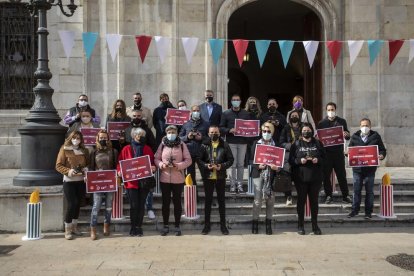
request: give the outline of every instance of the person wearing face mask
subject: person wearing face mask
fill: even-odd
[[[145,208],[145,204],[148,193],[148,189],[141,187],[139,179],[127,182],[124,182],[124,184],[130,204],[130,220],[131,226],[129,234],[131,236],[143,236],[143,231],[142,226]],[[145,144],[145,140],[146,132],[141,128],[133,128],[130,133],[132,139],[131,144],[123,148],[118,157],[119,161],[130,159],[143,156],[149,156],[152,172],[155,172],[154,160],[154,156],[153,152],[149,146]],[[118,175],[120,175],[120,165],[118,161],[117,166]]]
[[[194,185],[197,185],[196,179],[196,175],[195,164],[198,157],[199,157],[202,140],[207,137],[208,129],[208,123],[203,120],[200,116],[200,109],[198,105],[193,105],[191,108],[191,116],[190,120],[183,125],[179,133],[180,138],[187,146],[190,153],[192,159],[192,163],[187,169],[187,173],[191,174],[192,180]]]
[[[289,159],[290,151],[292,145],[299,139],[301,135],[300,131],[302,124],[299,119],[299,112],[295,111],[291,111],[289,119],[289,123],[285,125],[281,133],[279,141],[281,147],[285,148],[285,158]],[[286,206],[291,206],[293,203],[292,192],[290,191],[285,192]],[[290,167],[289,163],[284,165],[283,170],[286,172],[291,173]]]
[[[154,127],[156,131],[156,143],[157,147],[161,144],[162,138],[166,135],[165,131],[166,127],[166,122],[165,118],[167,111],[168,108],[174,108],[170,101],[169,100],[169,95],[165,93],[161,93],[159,97],[160,101],[160,105],[156,108],[154,109],[153,116],[153,121]]]
[[[84,180],[85,173],[87,172],[89,163],[89,153],[84,146],[82,133],[78,131],[72,131],[66,139],[58,154],[56,162],[56,170],[63,175],[63,193],[67,203],[66,213],[64,218],[65,226],[65,239],[72,240],[74,235],[78,236],[83,235],[77,230],[77,225],[80,209],[80,203],[85,192],[86,188]]]
[[[349,195],[349,191],[347,182],[346,177],[345,160],[344,151],[344,144],[326,147],[325,148],[326,154],[326,158],[324,164],[324,189],[326,197],[325,200],[325,204],[329,204],[333,202],[332,193],[332,187],[331,178],[332,170],[334,170],[341,190],[343,199],[342,202],[348,204],[352,204],[352,200]],[[336,103],[330,102],[326,105],[327,117],[322,120],[318,124],[318,129],[322,129],[340,126],[344,127],[343,128],[343,134],[345,139],[348,140],[350,139],[350,134],[348,129],[346,120],[336,115]]]
[[[365,219],[371,219],[373,210],[374,200],[374,181],[377,168],[376,166],[371,166],[367,167],[352,167],[353,175],[353,196],[352,211],[348,215],[348,219],[358,215],[360,210],[362,185],[363,186],[364,184],[366,193],[365,198]],[[378,145],[379,160],[383,160],[386,156],[386,150],[381,137],[378,132],[371,130],[371,121],[367,117],[360,120],[360,130],[359,130],[353,134],[350,140],[349,147],[358,146],[365,146]]]
[[[262,114],[262,111],[259,100],[255,97],[249,97],[246,102],[245,107],[244,109],[252,114],[252,117],[258,120],[259,120]]]
[[[99,125],[101,120],[99,116],[96,114],[95,110],[90,107],[88,103],[88,99],[87,95],[83,94],[79,96],[78,101],[75,106],[69,109],[64,118],[64,123],[70,127],[76,122],[80,122],[81,120],[81,111],[88,110],[90,111],[92,118],[92,122],[97,124],[98,125]]]
[[[323,173],[322,167],[325,156],[325,150],[320,141],[314,138],[314,131],[310,123],[303,123],[301,130],[301,137],[291,146],[290,151],[289,162],[292,167],[292,175],[298,195],[297,207],[298,219],[298,234],[303,235],[305,234],[304,221],[304,211],[307,198],[309,198],[311,213],[312,230],[315,235],[321,235],[322,233],[317,223],[318,209],[318,199],[319,191],[322,185]]]
[[[177,108],[180,110],[187,110],[187,105],[185,101],[183,100],[179,100],[177,103]]]
[[[280,136],[283,129],[286,124],[286,119],[284,115],[282,115],[278,110],[277,112],[278,105],[276,99],[272,98],[268,100],[267,107],[267,112],[263,113],[260,117],[261,124],[263,124],[266,122],[270,122],[274,125],[275,129],[272,139],[275,141],[279,141]]]
[[[94,122],[93,123],[91,111],[89,110],[85,110],[80,112],[80,116],[81,120],[79,122],[75,122],[68,130],[66,134],[66,138],[71,133],[75,131],[79,131],[83,128],[98,128],[100,127],[98,123]],[[84,147],[87,149],[91,153],[94,147],[94,146],[89,145]]]
[[[244,168],[244,164],[247,147],[249,140],[248,138],[240,136],[235,136],[235,127],[234,129],[236,119],[252,120],[254,119],[250,113],[240,107],[241,103],[241,99],[239,95],[236,94],[231,97],[231,108],[223,112],[221,119],[220,126],[220,130],[221,134],[226,136],[226,142],[228,142],[232,152],[235,162],[232,164],[230,178],[230,193],[235,194],[236,192],[236,187],[239,194],[244,193],[242,185],[243,181]]]
[[[90,158],[90,164],[89,169],[90,171],[109,170],[113,170],[117,168],[118,151],[112,148],[112,144],[108,134],[106,130],[100,130],[97,135],[96,140],[96,149],[91,153]],[[102,204],[102,201],[105,200],[105,206],[104,225],[103,232],[104,236],[110,236],[110,225],[112,212],[112,208],[113,192],[100,192],[96,193],[93,193],[93,205],[91,213],[91,221],[90,225],[91,229],[90,236],[92,240],[97,240],[97,233],[96,229],[98,220],[98,214]]]
[[[296,95],[293,99],[292,101],[293,109],[287,113],[287,118],[289,118],[290,113],[296,110],[297,111],[299,112],[299,117],[301,122],[304,123],[309,123],[312,125],[313,129],[317,129],[316,128],[311,112],[303,107],[303,97],[299,95]]]
[[[204,210],[205,214],[205,224],[201,234],[206,235],[211,231],[210,215],[211,217],[211,209],[214,189],[216,189],[217,198],[219,206],[219,208],[221,231],[223,235],[228,235],[229,232],[226,226],[225,209],[225,193],[226,169],[230,168],[234,160],[231,150],[227,142],[220,138],[219,126],[211,125],[208,131],[208,138],[203,140],[203,143],[200,150],[200,155],[197,161],[198,166],[200,170],[203,182],[205,193],[205,206]]]
[[[127,115],[126,110],[126,105],[124,101],[120,99],[119,99],[114,102],[114,103],[112,107],[112,110],[110,114],[108,114],[105,125],[107,128],[108,122],[130,122],[131,118]],[[112,145],[119,153],[121,149],[121,142],[118,140],[112,140]]]
[[[266,209],[266,217],[265,221],[266,227],[266,235],[272,235],[272,219],[274,211],[275,195],[272,189],[271,179],[274,177],[274,172],[281,170],[275,165],[257,164],[253,164],[253,160],[257,144],[273,146],[277,146],[277,142],[272,139],[273,134],[275,130],[274,126],[271,122],[266,122],[261,127],[262,134],[260,139],[256,140],[251,147],[251,157],[250,164],[252,164],[252,169],[251,176],[253,181],[254,189],[253,214],[252,227],[252,234],[258,234],[259,216],[263,200],[265,201]]]
[[[136,110],[141,110],[142,112],[142,117],[141,119],[145,121],[150,130],[153,126],[153,122],[152,113],[150,109],[142,105],[142,96],[140,92],[136,92],[133,96],[133,105],[126,108],[126,112],[129,117],[132,118],[132,112]]]
[[[162,208],[163,222],[164,226],[160,234],[165,237],[169,232],[169,222],[170,210],[171,194],[173,199],[174,210],[175,226],[174,231],[176,236],[181,236],[180,222],[182,210],[181,200],[181,196],[183,192],[185,179],[184,170],[191,165],[192,161],[191,156],[186,144],[182,142],[178,135],[177,127],[174,125],[169,125],[166,129],[166,136],[164,136],[160,145],[155,155],[155,164],[160,170],[160,183],[162,195]]]
[[[222,112],[222,106],[214,102],[214,94],[212,90],[206,90],[204,94],[205,98],[205,102],[201,104],[200,105],[200,114],[202,119],[210,125],[219,125],[221,120]]]

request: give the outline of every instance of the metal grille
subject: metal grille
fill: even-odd
[[[34,100],[33,88],[36,84],[33,74],[36,68],[37,54],[37,38],[36,34],[37,24],[37,20],[31,17],[24,3],[12,3],[2,2],[0,5],[0,109],[28,109],[32,107]]]

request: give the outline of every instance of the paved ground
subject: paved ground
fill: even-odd
[[[92,241],[87,237],[82,237],[72,241],[64,241],[62,233],[46,234],[44,239],[36,241],[21,241],[22,234],[0,235],[0,248],[6,245],[18,245],[19,247],[7,254],[0,255],[0,275],[128,275],[336,275],[414,275],[413,271],[407,271],[394,266],[385,261],[386,256],[402,253],[414,255],[414,228],[394,228],[322,229],[325,235],[319,236],[310,235],[300,236],[293,232],[284,232],[276,229],[274,236],[248,234],[244,231],[232,231],[230,236],[222,236],[215,228],[210,236],[202,236],[197,233],[184,232],[184,236],[178,237],[173,236],[161,237],[155,232],[146,232],[144,237],[130,237],[125,234],[116,233],[110,237]]]

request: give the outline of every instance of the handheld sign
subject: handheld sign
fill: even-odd
[[[96,144],[96,137],[98,133],[101,129],[99,128],[81,128],[80,131],[82,133],[84,141],[84,145],[88,146],[92,146]]]
[[[235,119],[235,124],[234,128],[235,128],[234,136],[252,137],[256,137],[259,136],[260,132],[260,121],[258,120],[251,120]]]
[[[118,140],[118,136],[120,132],[120,131],[124,130],[129,127],[131,123],[129,122],[108,122],[107,125],[108,133],[111,141],[112,140]]]
[[[370,146],[361,146],[349,147],[348,150],[348,165],[351,167],[360,167],[375,166],[379,166],[379,156],[378,147],[377,145],[374,145]]]
[[[285,153],[285,149],[273,146],[258,144],[256,144],[256,146],[254,158],[254,164],[258,164],[275,165],[279,167],[283,168],[284,162]]]
[[[325,147],[333,146],[338,145],[343,145],[344,143],[343,126],[338,126],[336,127],[327,128],[323,129],[319,129],[317,130],[317,134],[319,139]]]
[[[142,179],[143,178],[151,177],[153,175],[152,173],[150,159],[148,155],[143,156],[130,159],[120,161],[121,172],[122,174],[123,182],[125,182]]]
[[[166,119],[166,124],[178,125],[182,125],[188,121],[190,120],[191,112],[190,110],[181,110],[177,109],[167,108]]]
[[[98,171],[88,171],[86,174],[87,181],[86,182],[86,187],[87,193],[104,192],[116,192],[118,187],[116,179],[116,170],[102,170]]]

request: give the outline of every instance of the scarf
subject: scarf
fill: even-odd
[[[177,138],[173,141],[169,141],[167,137],[165,136],[162,141],[165,146],[168,147],[172,148],[181,144],[181,141],[179,137],[177,135]]]
[[[132,148],[134,153],[134,157],[138,157],[142,156],[143,152],[143,150],[144,144],[139,143],[134,140],[131,142],[131,146]]]
[[[270,181],[270,177],[271,169],[269,166],[265,166],[267,167],[261,171],[260,176],[263,180],[263,184],[261,192],[262,192],[262,197],[265,201],[266,200],[272,196],[272,189]],[[256,143],[259,144],[265,144],[265,142],[262,138]],[[272,138],[269,144],[266,145],[275,146],[275,143]]]

